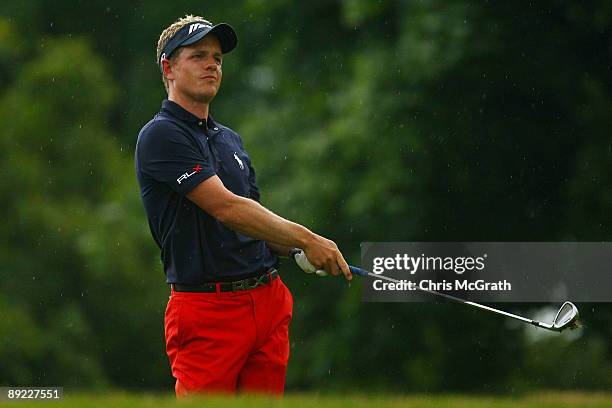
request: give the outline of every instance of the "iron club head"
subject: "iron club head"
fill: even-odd
[[[552,327],[555,330],[560,332],[567,328],[574,329],[581,327],[579,319],[579,313],[577,307],[573,303],[569,302],[565,302],[558,311],[553,322]]]

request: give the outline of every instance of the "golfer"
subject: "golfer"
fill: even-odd
[[[310,268],[298,263],[305,271],[352,277],[347,264],[335,243],[273,213],[258,203],[260,196],[252,163],[237,133],[212,118],[209,108],[221,85],[223,57],[237,46],[237,36],[232,27],[223,23],[214,25],[203,18],[189,15],[172,24],[161,33],[157,47],[157,61],[168,96],[163,102],[160,111],[140,131],[137,142],[135,160],[138,181],[151,232],[160,250],[167,282],[171,289],[165,316],[165,340],[177,396],[181,397],[194,392],[257,392],[283,394],[289,353],[288,327],[292,317],[292,296],[279,277],[277,256],[286,256],[295,248],[301,248],[300,256],[310,262]]]

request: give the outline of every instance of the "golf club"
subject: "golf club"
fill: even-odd
[[[456,302],[469,305],[477,308],[509,317],[545,329],[553,331],[560,332],[568,328],[573,329],[580,327],[578,309],[573,303],[566,301],[558,311],[552,323],[548,324],[538,321],[530,319],[497,309],[477,303],[458,298],[454,296],[432,290],[418,289],[421,291],[443,297]],[[349,266],[351,273],[357,275],[364,277],[371,277],[384,280],[395,283],[400,283],[400,281],[392,278],[370,272],[353,266]]]

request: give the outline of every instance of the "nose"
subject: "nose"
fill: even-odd
[[[208,63],[205,68],[206,71],[209,72],[213,73],[218,73],[221,71],[221,67],[218,64],[214,63]]]
[[[208,70],[213,71],[217,71],[221,69],[221,65],[217,63],[217,62],[214,57],[211,57],[207,59],[205,63],[206,64],[205,68]]]

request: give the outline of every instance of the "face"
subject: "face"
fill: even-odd
[[[196,102],[210,103],[218,91],[221,83],[222,75],[222,55],[220,43],[215,35],[208,35],[196,43],[182,48],[178,54],[168,63],[168,67],[163,68],[169,83],[170,92],[178,93],[180,97],[184,97]]]

